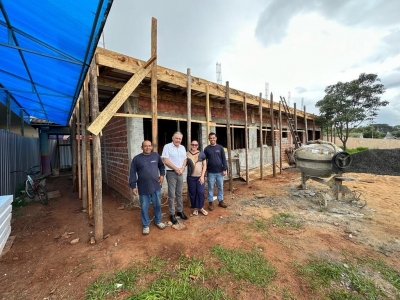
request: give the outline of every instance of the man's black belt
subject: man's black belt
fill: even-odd
[[[174,170],[165,170],[168,172],[174,172]]]

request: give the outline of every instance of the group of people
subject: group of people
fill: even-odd
[[[157,153],[153,152],[152,142],[148,140],[143,141],[141,146],[142,152],[134,157],[131,163],[129,183],[132,190],[133,195],[139,195],[139,199],[141,207],[141,217],[143,229],[142,233],[145,235],[149,234],[150,219],[148,212],[150,204],[153,204],[154,214],[154,223],[159,229],[163,229],[167,226],[162,222],[161,203],[161,187],[165,176],[168,184],[168,202],[170,217],[170,221],[174,224],[178,223],[177,216],[184,220],[188,219],[184,212],[183,207],[182,193],[183,185],[183,174],[187,166],[187,184],[190,203],[193,210],[192,215],[196,216],[200,213],[204,215],[208,215],[208,211],[204,209],[205,178],[207,173],[208,187],[208,210],[213,211],[215,207],[213,193],[215,182],[218,190],[217,198],[219,207],[226,208],[223,198],[223,181],[227,171],[227,164],[224,149],[221,145],[217,144],[217,137],[215,133],[209,133],[209,140],[210,144],[206,147],[203,152],[199,150],[199,144],[197,140],[192,140],[190,146],[190,150],[186,151],[184,146],[181,144],[183,136],[182,132],[175,132],[172,138],[172,142],[165,145],[161,156]]]

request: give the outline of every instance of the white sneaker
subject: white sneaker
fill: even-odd
[[[157,224],[154,224],[161,230],[165,228],[166,227],[165,223],[161,222]]]
[[[142,233],[144,235],[148,235],[149,233],[149,227],[144,227]]]

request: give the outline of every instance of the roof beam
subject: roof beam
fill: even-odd
[[[127,99],[150,71],[149,66],[156,58],[156,56],[152,56],[145,64],[144,66],[139,68],[138,70],[132,77],[124,86],[107,106],[98,116],[87,129],[94,134],[98,135],[99,133]]]

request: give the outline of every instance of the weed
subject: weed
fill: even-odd
[[[268,230],[268,226],[266,222],[261,218],[255,218],[253,222],[252,222],[247,226],[251,229],[255,229],[253,230],[261,232],[263,231],[267,231]]]
[[[359,296],[363,299],[377,299],[385,294],[381,289],[374,285],[373,281],[365,277],[351,264],[341,264],[325,259],[311,259],[304,265],[298,264],[298,270],[301,275],[305,276],[313,291],[322,290],[322,291],[327,290],[330,298],[333,299],[360,299]],[[343,288],[332,288],[331,285],[334,281],[337,286],[342,286]],[[344,290],[343,286],[352,290],[348,291]]]
[[[374,269],[382,274],[383,278],[391,284],[398,290],[400,290],[400,272],[389,266],[383,261],[382,260],[378,260],[376,261],[369,258],[364,258],[366,259],[360,259],[360,261],[368,264]]]
[[[269,283],[275,276],[276,272],[274,267],[258,252],[254,250],[250,253],[240,249],[225,249],[220,246],[211,247],[212,254],[218,257],[224,264],[221,271],[226,271],[232,274],[237,279],[247,281],[251,283],[263,286]]]
[[[271,219],[271,222],[276,225],[280,227],[284,227],[288,226],[296,228],[300,228],[301,227],[300,223],[294,220],[293,221],[294,216],[288,213],[279,213],[278,215],[274,215]]]
[[[354,154],[359,152],[368,150],[370,148],[364,147],[358,147],[354,149],[346,149],[346,152],[350,154]]]
[[[135,289],[135,282],[138,276],[138,273],[136,269],[131,268],[126,270],[120,270],[115,273],[107,275],[104,275],[90,285],[86,293],[85,299],[88,300],[100,299],[104,299],[109,296],[115,294],[119,291],[125,290],[132,291]]]
[[[149,260],[149,265],[146,265],[144,268],[145,272],[150,273],[154,273],[158,274],[162,272],[164,267],[167,265],[168,261],[163,261],[157,257],[156,256],[152,256]]]

